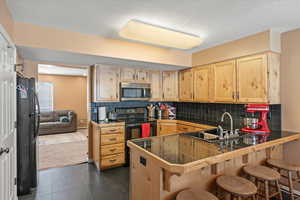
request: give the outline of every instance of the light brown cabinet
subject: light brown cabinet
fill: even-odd
[[[114,167],[122,165],[125,163],[125,123],[98,124],[94,122],[91,122],[91,133],[89,136],[89,143],[92,147],[92,159],[99,170],[103,170]]]
[[[182,101],[193,101],[194,94],[193,90],[194,88],[193,71],[192,69],[190,69],[186,70],[180,71],[179,76],[179,100]]]
[[[119,78],[120,70],[118,67],[102,65],[96,65],[92,67],[92,73],[93,89],[92,94],[94,102],[105,101],[119,101]]]
[[[208,66],[203,66],[194,68],[194,76],[193,74],[194,82],[194,88],[193,93],[194,91],[194,101],[199,102],[208,102],[213,101],[213,69],[211,65],[206,65]]]
[[[178,71],[164,71],[162,74],[162,80],[163,88],[162,86],[163,92],[163,96],[162,100],[165,101],[178,101]]]
[[[263,54],[265,55],[260,55],[237,59],[237,63],[236,67],[237,71],[237,93],[236,100],[241,103],[256,102],[268,102],[267,89],[267,79],[268,75],[267,64],[267,55]]]
[[[151,101],[161,101],[162,99],[162,72],[160,71],[151,71],[150,74],[151,91]]]
[[[215,102],[235,102],[236,86],[236,73],[235,60],[230,61],[222,62],[214,64],[214,98]]]
[[[149,82],[149,71],[147,70],[142,69],[128,68],[121,68],[121,81],[124,82]]]

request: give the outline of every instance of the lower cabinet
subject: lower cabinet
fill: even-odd
[[[125,123],[120,123],[98,124],[92,121],[92,138],[90,141],[93,147],[92,158],[95,164],[99,170],[103,170],[111,168],[125,164]]]

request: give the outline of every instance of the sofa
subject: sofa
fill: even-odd
[[[77,116],[75,112],[70,110],[56,110],[58,111],[42,112],[41,111],[40,118],[40,122],[39,135],[45,135],[62,133],[75,132],[77,131]]]

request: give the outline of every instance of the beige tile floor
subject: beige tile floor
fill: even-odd
[[[78,131],[73,133],[57,134],[51,135],[39,136],[38,141],[38,169],[41,170],[50,168],[54,168],[67,166],[82,163],[87,161],[88,144],[87,137],[87,129],[79,129]]]

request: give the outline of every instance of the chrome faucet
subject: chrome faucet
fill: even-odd
[[[226,115],[230,118],[231,124],[230,136],[231,135],[233,135],[234,134],[233,129],[233,119],[230,113],[228,112],[224,112],[221,117],[221,122],[225,121],[224,120],[225,115]]]

